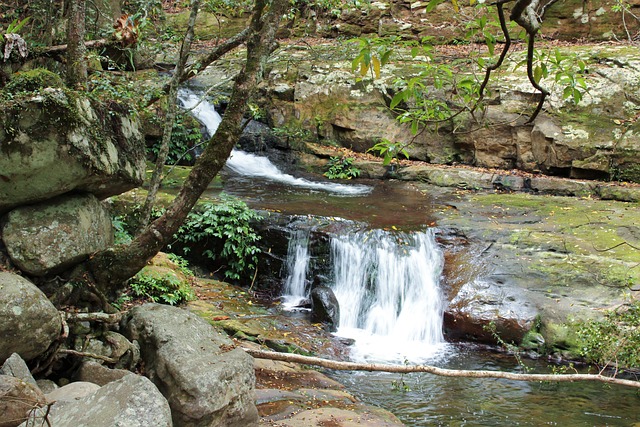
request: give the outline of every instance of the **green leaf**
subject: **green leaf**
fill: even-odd
[[[390,104],[390,108],[393,109],[401,102],[404,100],[405,95],[405,91],[400,91],[395,94]]]

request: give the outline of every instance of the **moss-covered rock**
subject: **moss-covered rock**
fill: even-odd
[[[3,89],[3,94],[17,94],[21,92],[32,92],[47,88],[60,88],[64,87],[64,83],[59,75],[52,72],[46,69],[41,68],[37,68],[32,70],[21,72],[14,74],[9,82]]]

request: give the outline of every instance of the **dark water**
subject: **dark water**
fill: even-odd
[[[338,217],[368,223],[371,228],[389,228],[394,226],[406,230],[423,228],[435,221],[432,215],[433,205],[431,198],[417,190],[409,184],[403,182],[368,180],[358,180],[358,184],[370,185],[374,189],[367,195],[345,195],[310,189],[293,187],[279,182],[228,174],[225,178],[224,191],[240,198],[253,208],[268,209],[294,215],[313,215],[329,217]]]
[[[635,389],[591,383],[532,383],[486,379],[447,378],[423,374],[405,374],[331,372],[331,376],[346,385],[349,390],[365,402],[379,406],[391,411],[409,426],[640,426],[640,394]],[[523,372],[512,358],[470,349],[452,348],[447,355],[431,364],[448,368],[500,370],[518,372]],[[535,372],[549,373],[552,369],[546,363],[526,360],[526,364]]]

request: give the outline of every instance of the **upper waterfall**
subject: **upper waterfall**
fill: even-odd
[[[329,182],[315,181],[296,177],[284,173],[266,157],[252,154],[236,149],[234,149],[226,163],[227,167],[238,174],[281,182],[288,185],[346,195],[360,195],[369,193],[373,189],[369,186],[363,185],[349,185]],[[207,135],[212,136],[216,131],[221,121],[221,117],[212,104],[208,102],[205,98],[189,89],[181,88],[178,94],[178,98],[183,109],[190,110],[193,116],[205,126]]]

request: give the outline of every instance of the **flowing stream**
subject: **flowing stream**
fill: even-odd
[[[369,223],[368,231],[355,231],[332,236],[330,244],[328,285],[332,287],[341,307],[340,327],[337,335],[356,339],[350,356],[357,361],[404,363],[426,363],[449,368],[518,371],[524,369],[511,358],[469,347],[444,343],[442,335],[442,315],[445,303],[439,284],[444,260],[431,229],[424,227],[432,222],[429,199],[399,183],[381,182],[370,185],[348,185],[304,179],[283,173],[266,158],[235,150],[226,165],[232,172],[225,185],[225,191],[241,198],[254,208],[276,209],[285,213],[336,216]],[[640,425],[639,396],[634,390],[595,384],[535,384],[509,381],[445,378],[419,374],[401,375],[374,373],[334,372],[334,376],[365,402],[381,406],[391,411],[409,426],[636,426]],[[307,297],[312,279],[309,230],[292,230],[288,250],[284,305],[293,308]],[[182,107],[190,109],[211,136],[217,128],[221,118],[212,105],[193,92],[182,89],[179,95]],[[549,368],[545,362],[525,361],[533,371],[549,372]]]

